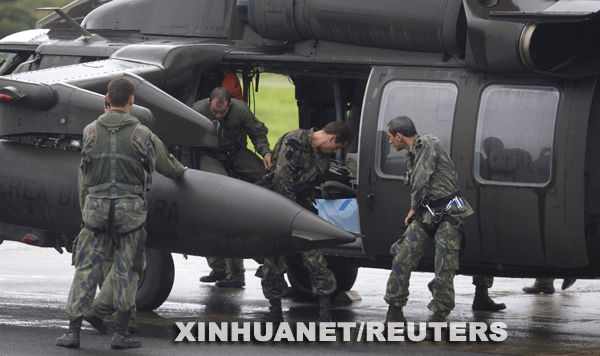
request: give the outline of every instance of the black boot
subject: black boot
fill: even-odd
[[[435,337],[435,332],[433,328],[429,327],[429,323],[428,322],[428,326],[426,330],[426,334],[424,340],[427,341],[434,341]],[[429,322],[441,322],[446,322],[446,318],[447,317],[436,314],[435,314],[429,318]]]
[[[103,334],[106,334],[108,330],[108,327],[103,323],[103,319],[101,319],[96,316],[91,312],[89,312],[83,315],[83,319],[91,325],[98,331]]]
[[[505,309],[506,305],[503,303],[496,303],[489,297],[488,293],[488,289],[484,287],[476,286],[476,290],[475,295],[472,306],[472,310],[491,311],[497,311]]]
[[[80,345],[80,333],[83,317],[81,316],[76,319],[69,322],[69,327],[67,333],[56,339],[55,344],[57,346],[72,348],[78,348]]]
[[[391,322],[406,323],[406,319],[403,313],[403,308],[392,305],[389,305],[388,311],[386,317],[385,323],[386,325]]]
[[[269,322],[276,323],[280,323],[284,321],[282,312],[281,299],[277,298],[278,299],[269,299],[270,305],[269,312],[264,315],[259,321],[264,324]]]
[[[331,322],[332,320],[332,310],[329,296],[320,296],[319,299],[320,308],[319,313],[319,322]]]
[[[136,348],[141,347],[141,343],[130,336],[128,330],[128,326],[130,318],[130,312],[121,311],[117,311],[116,321],[115,323],[113,336],[111,340],[111,348],[121,349],[130,348]]]

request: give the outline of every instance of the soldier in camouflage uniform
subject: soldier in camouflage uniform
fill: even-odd
[[[217,87],[211,93],[209,98],[196,102],[192,108],[212,120],[215,124],[219,133],[218,147],[214,148],[198,148],[200,170],[223,175],[232,175],[251,183],[259,182],[271,165],[271,152],[269,143],[267,138],[268,130],[264,124],[257,119],[250,110],[245,102],[232,98],[228,90],[222,87]],[[217,282],[215,286],[242,288],[245,284],[243,259],[212,257],[206,257],[212,273],[200,278],[200,282]],[[256,150],[263,158],[262,163],[258,156],[244,146],[245,133],[249,136]]]
[[[346,124],[342,122],[333,122],[328,124],[321,130],[312,129],[308,130],[298,129],[289,132],[279,139],[274,148],[273,165],[264,178],[267,187],[276,192],[296,202],[306,209],[316,213],[313,195],[314,189],[322,183],[330,165],[330,155],[339,149],[346,146],[350,138],[350,132]],[[319,321],[331,321],[331,311],[330,296],[337,287],[334,275],[327,267],[327,263],[320,249],[302,252],[303,266],[309,270],[313,294],[319,298],[320,306]],[[281,299],[285,293],[287,285],[284,278],[284,274],[286,270],[285,258],[281,256],[276,258],[265,258],[262,269],[263,275],[261,282],[264,294],[270,303],[270,311],[262,317],[261,322],[282,322],[283,318],[281,306]]]
[[[89,323],[102,334],[107,334],[108,328],[103,322],[106,315],[115,314],[117,310],[115,309],[113,297],[115,292],[114,285],[115,274],[114,263],[114,253],[107,253],[104,257],[103,272],[104,282],[100,291],[93,303],[92,310],[83,314],[83,319]],[[137,330],[136,309],[131,311],[128,330],[131,334]],[[81,191],[80,202],[80,206],[83,206],[86,192]],[[109,101],[105,100],[105,112],[109,112],[111,108]],[[139,278],[139,271],[135,275],[134,284],[137,285]],[[145,255],[144,262],[143,268],[145,268]]]
[[[112,104],[111,111],[104,114],[84,129],[82,157],[79,174],[80,196],[82,202],[82,217],[84,225],[73,246],[73,263],[76,269],[67,304],[66,311],[70,318],[69,329],[64,335],[56,340],[56,345],[66,347],[80,347],[79,334],[84,313],[90,310],[105,257],[114,254],[114,305],[118,312],[110,347],[117,348],[141,347],[140,343],[129,336],[127,329],[131,311],[134,310],[137,287],[135,271],[141,269],[145,235],[144,227],[147,210],[145,194],[151,185],[151,174],[155,170],[164,175],[173,178],[181,176],[185,169],[167,150],[159,138],[133,116],[129,114],[134,102],[134,84],[126,78],[119,78],[111,81],[108,86],[107,100]]]
[[[431,135],[418,135],[411,119],[404,115],[391,120],[386,131],[391,143],[397,151],[407,149],[407,173],[405,184],[412,184],[410,210],[404,221],[409,226],[402,238],[390,248],[394,257],[392,269],[387,285],[385,299],[389,306],[386,322],[406,322],[402,309],[407,303],[409,292],[409,280],[411,272],[416,268],[429,242],[433,240],[435,244],[435,278],[433,286],[433,299],[427,307],[435,313],[430,321],[444,321],[446,317],[455,307],[453,279],[459,263],[459,252],[463,236],[462,227],[462,219],[472,214],[473,210],[465,200],[460,197],[456,170],[450,158],[439,140]]]

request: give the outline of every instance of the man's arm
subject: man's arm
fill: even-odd
[[[422,147],[416,151],[411,181],[412,181],[411,200],[411,209],[417,210],[420,203],[428,196],[430,188],[430,181],[432,176],[435,171],[437,163],[437,157],[438,153],[433,144],[429,141],[425,141]]]
[[[300,165],[301,147],[301,143],[295,138],[291,138],[289,139],[284,139],[281,149],[278,156],[273,177],[273,181],[274,191],[290,199],[295,201],[296,197],[296,179],[305,169]]]
[[[166,147],[162,141],[156,135],[152,134],[152,140],[154,144],[156,157],[156,171],[161,174],[167,177],[171,178],[175,178],[179,177],[183,175],[186,168],[171,154],[168,151]]]
[[[271,151],[267,136],[268,132],[268,128],[264,124],[264,123],[258,120],[250,110],[248,107],[247,110],[244,110],[243,127],[246,132],[251,140],[256,150],[262,157],[266,158]],[[270,164],[270,156],[269,158],[269,166]]]

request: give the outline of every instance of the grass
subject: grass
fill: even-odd
[[[282,75],[262,73],[259,82],[259,91],[251,94],[252,101],[250,107],[258,119],[264,123],[269,130],[268,137],[271,148],[273,148],[277,140],[287,132],[298,128],[298,110],[295,98],[294,86],[289,81],[288,77]],[[252,150],[254,149],[250,140],[248,140],[248,148]]]

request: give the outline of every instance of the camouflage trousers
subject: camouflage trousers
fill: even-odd
[[[327,262],[319,249],[306,251],[301,253],[304,267],[309,271],[313,296],[326,296],[331,294],[336,290],[337,286],[334,274],[327,267]],[[261,282],[264,296],[268,299],[281,299],[285,293],[287,286],[284,276],[286,269],[285,257],[279,257],[277,258],[265,258],[262,269],[263,275]]]
[[[449,222],[443,221],[439,227],[434,237],[435,247],[435,276],[433,290],[433,298],[427,307],[437,315],[445,317],[450,314],[455,305],[453,279],[459,266],[459,250],[463,233],[456,229]],[[387,283],[385,299],[388,304],[403,308],[407,303],[409,292],[409,281],[411,273],[417,266],[431,239],[417,221],[413,221],[408,227],[402,238],[391,247],[391,252],[395,255],[390,276]],[[432,230],[434,225],[428,225]]]
[[[96,291],[98,280],[102,271],[105,259],[114,257],[114,277],[111,284],[114,289],[113,302],[115,309],[123,311],[135,311],[135,298],[137,290],[137,276],[133,269],[133,262],[140,236],[145,232],[140,227],[146,220],[146,210],[144,202],[140,197],[125,197],[115,199],[115,208],[113,228],[118,234],[119,247],[115,246],[112,235],[108,233],[94,232],[83,228],[75,241],[73,249],[73,264],[76,270],[67,302],[66,311],[72,321],[92,309],[92,304]],[[95,198],[88,196],[85,201],[82,211],[83,221],[94,230],[106,231],[108,227],[110,199]]]
[[[116,272],[114,266],[114,257],[108,258],[105,256],[103,271],[105,278],[101,289],[93,303],[92,312],[95,316],[101,319],[105,319],[107,315],[115,314],[116,310],[114,303],[115,285]],[[129,324],[130,327],[137,327],[136,309],[134,308],[131,312]],[[136,271],[134,283],[137,285],[140,273]],[[145,267],[145,260],[144,265]]]

